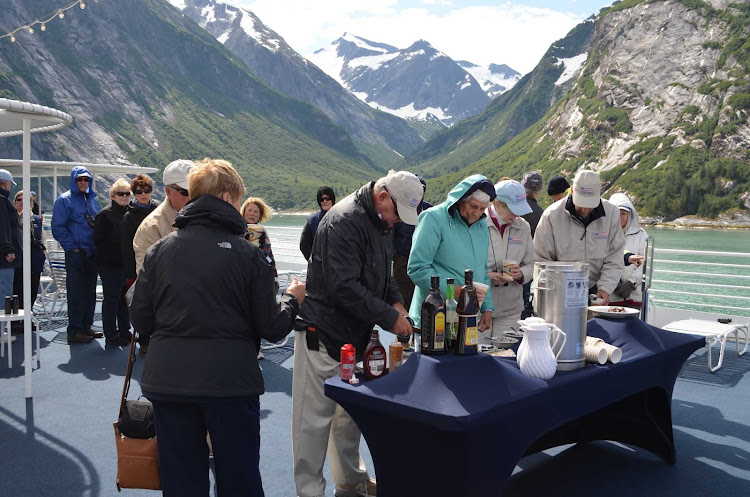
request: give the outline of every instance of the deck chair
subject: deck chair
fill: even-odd
[[[49,272],[54,285],[54,290],[46,288],[43,298],[40,294],[40,300],[42,300],[45,312],[48,317],[48,324],[54,318],[54,314],[62,310],[67,301],[65,257],[64,251],[48,251]]]
[[[672,332],[704,336],[706,341],[708,364],[708,368],[712,373],[722,367],[727,339],[732,336],[736,342],[736,347],[738,356],[744,355],[748,348],[748,324],[725,324],[712,321],[696,319],[689,319],[671,322],[662,328]],[[717,364],[714,367],[712,359],[712,345],[717,343],[721,346]],[[744,337],[744,348],[740,350],[741,335]]]

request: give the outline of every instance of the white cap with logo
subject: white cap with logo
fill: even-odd
[[[601,180],[598,172],[591,170],[581,170],[575,176],[572,188],[572,199],[575,206],[586,208],[595,208],[599,206],[601,194]]]
[[[404,171],[398,171],[387,175],[385,179],[385,187],[396,204],[399,218],[405,223],[410,225],[414,225],[418,224],[418,216],[417,209],[424,196],[424,187],[416,175],[412,173]]]
[[[167,165],[163,173],[163,184],[166,186],[174,184],[184,189],[188,189],[188,182],[187,177],[189,172],[195,165],[192,161],[179,159],[181,160],[176,160]]]

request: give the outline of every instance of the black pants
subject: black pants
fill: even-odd
[[[23,279],[23,273],[22,268],[14,268],[13,294],[19,296],[19,309],[25,309],[24,304]],[[31,272],[31,297],[32,301],[29,309],[33,309],[33,306],[36,300],[39,289],[41,272]]]
[[[129,313],[125,297],[126,290],[125,285],[125,273],[124,268],[98,266],[98,272],[102,281],[103,292],[102,315],[103,331],[106,337],[113,338],[119,335],[130,339],[129,331],[130,327]]]
[[[409,277],[407,273],[408,256],[400,255],[394,255],[393,264],[393,277],[396,284],[404,299],[404,306],[408,312],[415,289],[415,285]]]
[[[158,447],[161,483],[164,497],[207,497],[209,493],[209,454],[206,439],[206,432],[210,434],[213,449],[216,478],[217,494],[222,497],[264,497],[259,466],[260,429],[259,396],[209,399],[197,402],[179,402],[150,399],[153,403]]]

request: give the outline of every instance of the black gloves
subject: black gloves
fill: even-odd
[[[615,294],[621,296],[625,301],[636,288],[636,284],[629,281],[620,281],[614,291]]]

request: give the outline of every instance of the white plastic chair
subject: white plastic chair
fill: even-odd
[[[662,328],[666,330],[678,333],[690,334],[704,336],[706,341],[708,361],[708,368],[712,373],[722,367],[726,343],[729,336],[734,336],[738,356],[743,355],[747,351],[749,338],[748,333],[748,324],[724,324],[712,321],[696,319],[689,319],[671,322]],[[720,346],[720,350],[718,362],[714,367],[712,359],[712,345],[718,343]],[[744,335],[744,348],[740,352],[740,334]]]

